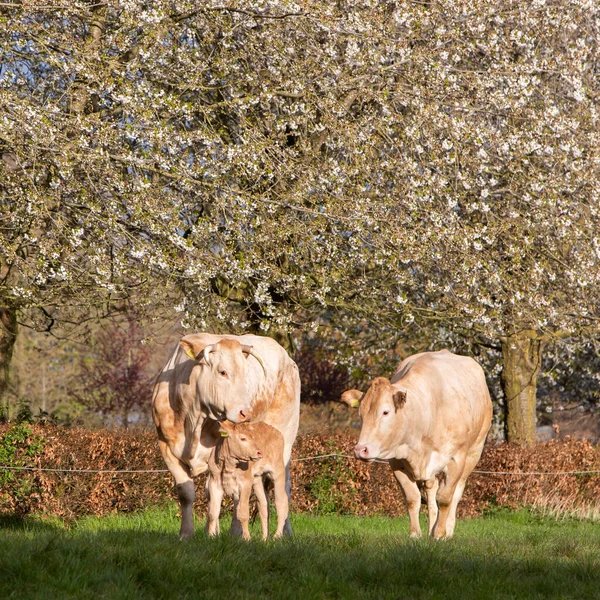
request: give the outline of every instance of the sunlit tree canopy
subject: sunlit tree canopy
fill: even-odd
[[[533,340],[597,332],[599,267],[599,14],[592,0],[390,2],[365,0],[341,2],[265,0],[203,3],[159,1],[6,3],[0,7],[0,191],[3,210],[0,232],[1,301],[46,325],[68,307],[85,311],[128,299],[134,289],[147,310],[171,303],[188,327],[215,326],[272,333],[327,322],[349,331],[365,318],[383,343],[410,326],[496,343],[527,330]]]

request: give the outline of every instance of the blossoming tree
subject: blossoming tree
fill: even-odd
[[[535,385],[543,345],[555,338],[594,330],[598,316],[598,167],[598,23],[589,0],[532,1],[450,0],[433,3],[358,1],[333,3],[320,0],[245,0],[237,3],[127,0],[112,3],[6,5],[1,9],[0,140],[2,154],[2,202],[8,212],[2,230],[2,307],[11,324],[19,313],[58,319],[64,306],[102,307],[126,298],[135,284],[148,307],[163,303],[165,282],[170,283],[185,326],[250,329],[272,334],[313,324],[324,311],[342,317],[348,340],[357,321],[365,318],[384,341],[409,326],[448,336],[472,337],[502,349],[509,439],[531,443],[535,425]]]

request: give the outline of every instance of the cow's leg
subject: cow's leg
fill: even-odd
[[[220,531],[219,520],[222,501],[224,493],[222,487],[215,477],[209,476],[206,483],[206,493],[208,500],[208,506],[206,528],[206,533],[212,537],[219,535]]]
[[[465,470],[465,457],[454,457],[446,467],[446,472],[445,483],[439,487],[437,498],[439,513],[431,535],[436,539],[446,539],[452,537],[454,528],[456,506],[464,488],[464,482],[459,486]],[[458,499],[454,504],[453,500],[458,489]],[[449,523],[447,522],[452,513]]]
[[[284,534],[285,525],[288,521],[289,515],[289,503],[286,486],[285,474],[281,472],[274,478],[274,495],[277,518],[277,528],[273,538],[279,538]]]
[[[159,447],[164,460],[169,470],[175,479],[178,498],[181,509],[182,519],[179,537],[181,539],[190,538],[194,535],[193,512],[193,506],[195,495],[195,488],[189,468],[172,453],[167,443],[159,438]]]
[[[176,485],[178,497],[180,503],[182,518],[179,537],[182,539],[190,538],[194,535],[193,512],[193,507],[195,496],[195,488],[193,480],[191,478],[181,483],[177,483]]]
[[[268,499],[262,477],[255,477],[253,484],[253,488],[257,500],[262,532],[262,539],[265,540],[268,538],[269,528],[269,518]]]
[[[456,510],[463,493],[466,481],[466,477],[463,475],[457,484],[450,505],[446,522],[446,538],[450,538],[453,536],[456,522]]]
[[[288,500],[288,508],[291,502],[291,489],[290,466],[290,462],[288,459],[285,469],[285,489]],[[283,535],[292,535],[293,533],[289,517],[289,509],[288,511],[288,516],[286,517],[283,529]]]
[[[419,514],[421,503],[421,493],[415,481],[411,479],[408,475],[401,470],[392,466],[393,473],[403,492],[408,510],[410,525],[410,538],[417,538],[422,536],[419,520]]]
[[[479,461],[484,445],[487,432],[485,430],[474,447],[469,453],[466,458],[462,475],[453,494],[449,512],[446,524],[446,537],[451,538],[454,532],[456,520],[456,511],[463,494],[467,479],[470,475]]]
[[[267,510],[267,521],[270,522],[271,508],[269,500],[269,493],[270,489],[271,481],[272,480],[267,477],[262,478],[263,485],[263,489],[265,497],[267,500],[266,506]]]
[[[431,535],[438,516],[437,494],[439,487],[439,482],[436,476],[425,482],[425,492],[427,501],[428,515],[428,533]]]

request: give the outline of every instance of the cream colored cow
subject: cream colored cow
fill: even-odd
[[[190,537],[194,534],[192,510],[195,493],[193,477],[207,471],[209,457],[219,438],[219,422],[227,420],[237,423],[247,421],[263,421],[280,431],[284,440],[283,460],[286,466],[286,492],[290,494],[289,464],[292,446],[298,432],[300,400],[300,381],[297,367],[282,347],[271,338],[252,335],[237,336],[200,333],[183,337],[156,380],[153,395],[153,417],[157,429],[160,451],[175,480],[182,513],[181,538]],[[241,533],[240,523],[234,520],[232,528],[233,533]],[[288,518],[284,528],[286,533],[292,533]]]
[[[367,461],[378,459],[387,460],[405,495],[410,521],[410,537],[422,536],[418,518],[422,491],[427,500],[430,535],[436,538],[451,538],[454,532],[457,506],[462,496],[466,480],[479,460],[492,417],[492,406],[483,369],[472,359],[443,350],[414,355],[403,360],[391,380],[381,377],[374,380],[365,394],[357,390],[345,391],[341,399],[352,407],[360,406],[362,425],[359,441],[355,447],[355,457]]]
[[[289,505],[285,487],[284,440],[279,431],[263,422],[233,424],[226,421],[220,425],[221,440],[214,449],[209,460],[209,476],[207,482],[207,489],[209,500],[207,524],[206,529],[209,536],[216,536],[219,532],[219,517],[223,495],[231,496],[234,501],[234,520],[241,524],[243,538],[249,541],[250,535],[248,527],[249,515],[249,500],[253,489],[258,502],[263,541],[267,539],[269,530],[269,514],[266,487],[270,481],[274,486],[274,495],[277,518],[277,527],[274,538],[282,536],[285,522],[288,517]]]

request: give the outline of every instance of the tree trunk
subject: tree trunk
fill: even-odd
[[[507,441],[532,447],[536,439],[536,395],[537,381],[541,366],[542,351],[544,344],[543,338],[538,337],[534,330],[523,330],[506,337],[502,342],[503,365],[502,382],[505,400]]]
[[[91,56],[98,52],[101,42],[102,34],[105,26],[106,8],[105,4],[96,4],[91,10],[93,15],[88,25],[88,31],[85,42],[86,53]],[[86,111],[86,104],[90,101],[89,90],[83,81],[76,78],[71,88],[70,103],[70,112],[77,115],[83,115]]]
[[[0,306],[0,415],[7,419],[9,418],[8,392],[9,370],[17,334],[17,312],[14,307],[6,306]]]

